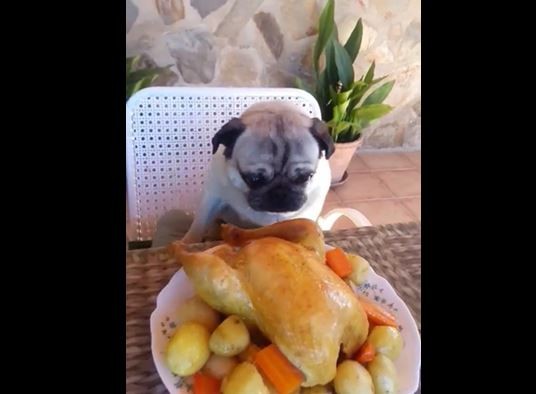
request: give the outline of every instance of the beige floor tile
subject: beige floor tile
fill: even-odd
[[[421,192],[421,174],[416,170],[410,170],[406,171],[392,171],[378,172],[376,174],[394,194],[396,197],[419,196]]]
[[[323,207],[321,215],[324,215],[333,209],[341,207],[341,204],[337,203],[332,203],[326,202]]]
[[[413,163],[414,163],[417,168],[421,168],[421,152],[419,151],[417,152],[408,152],[404,153],[405,156]]]
[[[361,201],[348,203],[344,203],[342,206],[356,209],[365,215],[373,225],[407,222],[417,220],[406,207],[400,202],[396,200],[378,200],[376,201]]]
[[[415,164],[409,160],[410,159],[401,153],[364,153],[360,155],[360,157],[367,167],[373,170],[390,170],[411,169],[415,168]]]
[[[361,172],[369,172],[370,170],[363,160],[357,155],[354,155],[347,170],[350,175],[350,173]]]
[[[379,177],[372,173],[354,173],[349,175],[348,181],[345,184],[333,189],[340,198],[342,202],[368,199],[387,198],[393,197],[393,194],[387,186],[383,183]]]
[[[419,220],[421,220],[421,198],[409,198],[407,199],[402,199],[400,200],[405,207],[409,209],[412,214]]]
[[[327,197],[326,198],[325,203],[337,203],[341,201],[340,197],[339,197],[333,189],[331,189],[328,193]]]

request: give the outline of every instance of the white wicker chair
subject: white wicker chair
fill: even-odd
[[[211,139],[221,126],[233,116],[238,116],[251,105],[258,101],[281,100],[292,102],[310,116],[321,117],[319,106],[315,99],[305,91],[287,88],[224,88],[182,87],[160,87],[144,89],[132,96],[127,104],[126,140],[127,174],[127,238],[131,241],[150,240],[159,217],[170,209],[178,209],[194,213],[202,191],[205,173],[212,156]],[[355,209],[333,209],[318,221],[323,230],[329,230],[341,214],[347,217],[357,226],[366,226],[371,224],[364,215]]]

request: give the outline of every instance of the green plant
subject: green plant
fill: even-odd
[[[393,89],[394,81],[387,82],[374,89],[380,81],[384,80],[387,76],[374,79],[375,63],[373,62],[366,73],[359,80],[355,81],[353,64],[359,53],[363,32],[363,26],[361,18],[357,22],[350,36],[344,46],[339,42],[337,28],[334,21],[334,0],[328,0],[319,18],[318,36],[313,49],[313,86],[308,86],[303,80],[297,79],[297,86],[312,93],[320,105],[323,119],[327,121],[334,142],[349,142],[357,140],[360,136],[363,129],[373,121],[385,115],[391,111],[392,107],[382,103]],[[322,70],[319,62],[324,54],[324,65]]]
[[[156,67],[140,68],[140,64],[141,56],[126,57],[126,100],[128,101],[129,98],[138,91],[149,86],[160,76],[162,72],[166,71],[170,67]]]

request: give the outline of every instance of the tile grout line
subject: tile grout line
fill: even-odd
[[[382,180],[384,179],[381,179],[378,175],[377,177],[384,186],[392,193],[395,198],[400,198],[400,196],[397,196],[393,189],[390,187],[389,187],[387,183]]]
[[[420,220],[417,215],[413,213],[413,211],[402,201],[400,201],[401,204],[405,210],[409,212],[414,219],[418,221]]]
[[[415,214],[414,214],[412,210],[409,209],[402,201],[398,201],[400,205],[405,212],[409,214],[409,216],[410,216],[416,220],[419,220]]]
[[[338,204],[344,204],[365,203],[372,202],[393,201],[398,201],[402,203],[403,201],[401,200],[405,200],[414,199],[420,198],[420,195],[407,195],[409,196],[399,197],[389,197],[365,199],[346,200],[339,202],[335,203]],[[328,204],[334,204],[330,202],[331,203],[326,203],[323,205]]]
[[[393,190],[378,176],[376,176],[382,185],[388,189],[386,190],[389,190],[393,196],[394,197],[396,198],[397,197]]]
[[[338,187],[328,189],[331,191],[338,197],[341,202],[352,202],[370,200],[385,200],[397,198],[413,198],[422,196],[419,194],[409,194],[405,196],[397,196],[393,190],[393,189],[389,187],[385,181],[379,177],[379,176],[375,175],[381,185],[383,186],[391,193],[392,197],[381,197],[365,199],[350,200],[346,200],[338,193],[337,192]]]
[[[412,218],[416,221],[417,221],[421,220],[417,217],[418,216],[411,211],[401,200],[402,199],[398,199],[394,198],[396,199],[384,199],[366,200],[352,201],[355,202],[371,202],[392,201],[400,203],[398,204],[402,211]],[[331,206],[329,210],[336,208],[347,208],[349,207],[343,205],[346,203],[342,203],[342,205],[336,204],[335,206]],[[352,209],[356,209],[358,208],[354,208]]]
[[[374,175],[375,178],[384,186],[385,186],[388,191],[395,197],[393,191],[388,187],[384,184],[383,180],[376,175]],[[341,195],[338,194],[340,193],[337,193],[336,189],[330,188],[330,190],[332,190],[341,201],[345,201],[344,200]],[[360,174],[373,174],[372,171],[367,171],[369,172],[364,172]],[[342,187],[343,185],[339,186]],[[350,173],[349,174],[350,176]]]
[[[372,173],[383,172],[392,172],[413,171],[419,171],[419,167],[413,166],[415,167],[409,167],[385,168],[375,169],[359,170],[348,172],[349,175],[354,174]]]

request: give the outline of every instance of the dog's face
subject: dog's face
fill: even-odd
[[[233,186],[244,192],[251,208],[257,211],[270,212],[297,212],[305,203],[313,182],[317,165],[323,154],[328,159],[334,151],[334,146],[326,125],[318,119],[312,119],[303,114],[292,104],[275,103],[260,103],[252,106],[239,118],[234,118],[224,126],[213,138],[213,153],[218,150],[219,145],[225,145],[224,153],[227,163],[227,174]]]

